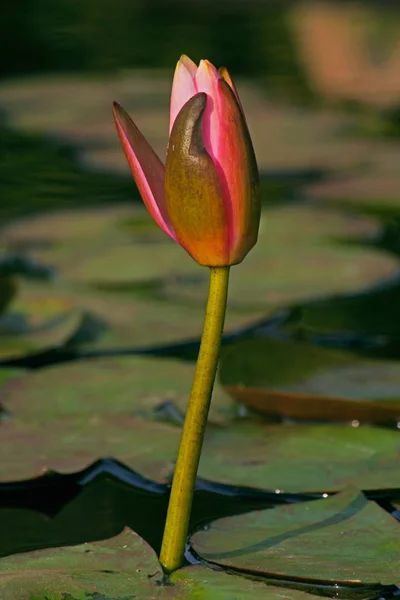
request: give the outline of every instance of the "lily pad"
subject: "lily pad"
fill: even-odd
[[[157,407],[167,401],[172,402],[183,415],[186,411],[195,369],[195,364],[173,360],[131,356],[107,359],[83,360],[42,369],[30,373],[20,379],[12,379],[2,387],[2,402],[16,418],[28,422],[38,421],[42,423],[66,417],[96,418],[110,415],[140,416],[149,420],[157,420]],[[210,419],[215,422],[222,423],[229,417],[233,403],[217,383],[214,391]]]
[[[94,320],[92,339],[79,335],[70,341],[70,345],[100,350],[105,349],[109,350],[130,347],[145,348],[151,345],[159,345],[177,342],[184,340],[200,338],[203,326],[207,293],[205,289],[202,305],[180,304],[150,297],[146,299],[127,293],[91,291],[81,288],[67,289],[63,288],[62,297]],[[251,326],[255,321],[267,318],[273,314],[274,308],[259,310],[234,310],[228,307],[225,325],[226,334],[233,329]]]
[[[292,493],[338,491],[352,483],[362,490],[391,489],[400,488],[400,454],[399,435],[397,431],[369,427],[319,426],[277,426],[263,425],[259,422],[245,421],[241,424],[217,431],[206,439],[200,461],[199,476],[217,482]]]
[[[65,268],[71,270],[82,263],[94,261],[108,248],[133,242],[147,243],[152,242],[165,241],[165,236],[153,222],[142,204],[125,204],[114,205],[47,212],[17,221],[2,232],[3,243],[8,251],[21,256],[27,256],[31,259],[50,266],[62,275]]]
[[[163,242],[146,244],[138,243],[118,242],[114,244],[104,245],[96,252],[88,256],[83,256],[79,262],[73,261],[63,269],[63,274],[65,278],[72,281],[110,289],[117,289],[136,282],[149,282],[160,277],[167,279],[185,275],[189,276],[202,275],[207,280],[208,271],[204,268],[199,267],[193,260],[180,246],[166,238]]]
[[[0,580],[4,600],[22,600],[22,598],[50,598],[54,600],[61,600],[66,597],[75,600],[86,598],[90,595],[113,599],[127,600],[137,594],[144,598],[151,598],[163,578],[162,570],[152,549],[138,536],[130,530],[125,530],[122,534],[109,540],[64,548],[56,548],[3,558],[0,562]]]
[[[107,600],[160,599],[192,599],[201,598],[205,600],[250,600],[266,590],[271,600],[310,600],[314,597],[300,591],[286,591],[279,588],[267,588],[261,583],[215,571],[199,566],[186,567],[174,573],[168,582],[164,580],[164,576],[156,555],[149,545],[131,530],[126,529],[116,537],[107,540],[68,547],[37,551],[4,558],[0,561],[0,580],[3,600],[21,600],[28,597],[35,600],[86,600],[90,598]]]
[[[298,307],[297,317],[289,327],[299,329],[303,335],[328,334],[347,336],[385,336],[392,339],[400,336],[400,315],[397,307],[400,300],[400,287],[398,278],[386,285],[378,286],[367,293],[361,294],[346,295],[314,301],[307,302]]]
[[[180,428],[136,417],[120,414],[114,415],[75,417],[66,417],[52,420],[27,422],[14,419],[8,420],[1,424],[0,439],[2,453],[7,459],[0,462],[0,481],[15,481],[33,478],[49,470],[70,473],[83,469],[99,458],[113,457],[150,479],[165,483],[173,470],[181,433]]]
[[[76,332],[80,325],[82,314],[50,287],[38,285],[22,284],[18,295],[4,314],[0,316],[0,359],[9,359],[23,356],[49,348],[57,347],[61,345]]]
[[[391,214],[399,209],[400,205],[400,179],[397,173],[373,173],[375,172],[352,177],[313,184],[307,187],[306,193],[307,197],[315,201],[322,202],[328,204],[355,206],[360,209],[371,210],[378,213],[383,214],[387,212]]]
[[[56,210],[37,214],[24,219],[20,219],[9,225],[2,232],[2,242],[13,251],[20,250],[26,251],[50,248],[53,244],[57,246],[67,243],[76,243],[82,240],[103,238],[103,240],[109,238],[114,234],[122,231],[122,224],[128,219],[134,219],[135,215],[139,218],[146,214],[144,207],[127,203],[105,206],[65,210]]]
[[[396,520],[354,488],[350,488],[331,498],[298,504],[221,519],[211,524],[208,530],[196,533],[191,540],[195,550],[203,559],[219,565],[269,577],[275,575],[282,578],[335,583],[397,585],[400,581],[399,573],[400,551],[400,525]]]
[[[256,581],[236,575],[229,574],[222,571],[216,571],[200,566],[193,566],[178,570],[171,575],[169,581],[174,584],[180,584],[185,583],[190,589],[189,595],[183,597],[187,600],[230,600],[254,600],[254,598],[264,598],[270,600],[316,600],[316,596],[312,595],[300,590],[292,589],[285,589],[281,587],[267,586],[262,581]]]
[[[4,368],[0,368],[0,388],[2,393],[2,386],[8,382],[14,380],[18,377],[19,377],[26,372],[22,369]]]
[[[4,312],[13,299],[17,291],[17,283],[14,277],[8,276],[0,276],[0,315]]]
[[[269,210],[263,213],[258,243],[246,258],[242,269],[232,269],[228,304],[232,307],[263,307],[287,304],[314,297],[355,291],[384,280],[398,273],[398,262],[391,256],[378,250],[343,243],[360,239],[371,239],[378,234],[380,228],[376,222],[368,218],[345,215],[336,212],[303,206],[287,206]],[[204,296],[207,283],[184,281],[166,283],[166,293],[170,299],[183,298],[195,301]]]
[[[263,413],[301,419],[333,421],[354,421],[387,424],[400,422],[400,366],[398,362],[361,359],[348,352],[313,346],[303,343],[266,338],[237,342],[225,353],[220,370],[220,378],[226,390],[237,400]]]

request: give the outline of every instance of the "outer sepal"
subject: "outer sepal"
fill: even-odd
[[[159,227],[173,239],[177,240],[166,209],[164,190],[165,169],[162,162],[126,112],[116,101],[113,105],[113,112],[117,130],[127,159],[135,181],[144,202],[150,214]]]
[[[213,161],[204,147],[202,122],[207,103],[207,94],[199,93],[190,99],[183,107],[176,118],[170,136],[166,159],[165,178],[165,197],[168,213],[179,242],[198,263],[205,266],[225,266],[229,264],[228,228],[224,200],[219,178]]]

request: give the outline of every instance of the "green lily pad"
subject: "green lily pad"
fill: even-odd
[[[340,490],[352,483],[362,490],[400,488],[400,454],[399,435],[397,431],[368,427],[316,426],[270,426],[244,420],[244,422],[215,432],[205,440],[199,468],[199,476],[221,483],[288,492],[326,492]]]
[[[45,422],[66,417],[81,417],[85,419],[115,415],[125,416],[134,415],[150,420],[157,420],[156,408],[166,401],[172,402],[183,415],[186,411],[196,364],[172,360],[133,356],[106,359],[86,360],[49,367],[27,374],[24,378],[12,379],[4,384],[2,391],[2,402],[16,418],[30,423],[36,421]],[[222,423],[230,416],[232,402],[217,383],[214,390],[210,417],[211,421]]]
[[[251,600],[255,596],[266,591],[270,600],[310,600],[314,597],[301,591],[286,591],[279,588],[267,588],[261,583],[198,566],[187,567],[179,570],[172,575],[168,582],[164,580],[164,576],[156,555],[149,545],[130,529],[126,529],[116,537],[107,540],[68,547],[37,551],[4,558],[0,561],[0,582],[3,600],[21,600],[28,597],[32,600],[86,600],[90,598],[102,600],[167,599],[242,600]]]
[[[204,305],[208,283],[208,269],[200,269],[181,247],[159,233],[142,207],[135,207],[130,218],[127,207],[65,212],[39,216],[34,228],[27,223],[17,224],[8,232],[9,244],[33,245],[33,257],[58,268],[62,277],[73,282],[116,291],[137,290],[139,285],[154,285],[159,297]],[[297,206],[269,210],[264,216],[258,243],[246,260],[246,268],[232,270],[230,293],[230,309],[250,307],[261,309],[318,295],[356,290],[398,273],[398,264],[392,257],[376,250],[343,245],[333,242],[332,238],[358,239],[375,237],[380,231],[379,223],[369,218],[340,215],[335,212]],[[43,240],[50,244],[49,248],[35,249],[35,244]],[[65,229],[60,241],[56,241],[55,232]],[[37,228],[34,239],[29,242],[29,232]],[[260,277],[260,273],[268,273],[267,277]]]
[[[400,556],[400,525],[396,520],[354,488],[350,488],[331,498],[282,507],[221,519],[211,524],[208,530],[196,533],[191,540],[195,551],[204,559],[222,566],[242,570],[248,573],[291,579],[327,581],[333,583],[349,583],[395,585],[400,582],[399,570]]]
[[[0,276],[0,315],[4,312],[15,296],[17,289],[17,283],[14,277],[8,276]]]
[[[279,415],[293,418],[332,421],[354,421],[387,424],[400,422],[400,366],[398,362],[361,359],[347,352],[312,346],[298,342],[276,340],[265,338],[238,342],[227,350],[221,363],[220,378],[226,390],[236,399],[257,410],[270,415]]]
[[[132,416],[119,414],[102,416],[68,417],[50,420],[25,422],[15,418],[5,421],[1,426],[0,436],[2,452],[8,458],[0,463],[0,481],[15,481],[33,478],[49,470],[67,473],[81,470],[97,459],[111,457],[121,461],[144,476],[157,481],[165,482],[173,470],[181,433],[180,428]]]
[[[88,256],[83,256],[79,262],[73,261],[63,269],[63,274],[65,278],[72,281],[91,285],[117,289],[132,283],[151,281],[160,277],[173,279],[177,276],[193,276],[197,275],[207,280],[208,272],[205,268],[201,269],[185,251],[177,244],[165,237],[162,242],[149,244],[120,242],[113,244],[105,245],[96,252]]]
[[[70,341],[70,345],[94,349],[105,349],[110,350],[123,347],[143,347],[171,343],[194,338],[200,338],[203,327],[207,291],[205,290],[202,305],[191,306],[189,302],[184,305],[153,298],[139,298],[132,294],[90,291],[85,288],[63,289],[62,296],[74,306],[85,313],[89,314],[99,326],[94,325],[94,334],[93,339],[82,339],[80,335]],[[225,325],[225,333],[234,328],[250,325],[257,319],[268,317],[273,313],[273,309],[256,311],[250,310],[233,310],[228,307]]]
[[[268,600],[316,600],[316,596],[312,595],[300,590],[292,589],[285,589],[281,587],[267,586],[262,581],[256,581],[236,575],[228,574],[222,571],[216,571],[200,566],[193,566],[178,570],[170,576],[169,581],[174,584],[186,584],[191,592],[183,598],[190,600],[254,600],[254,598],[262,598]]]
[[[229,296],[229,307],[265,307],[297,302],[311,297],[355,291],[384,280],[398,273],[398,262],[387,254],[377,250],[338,242],[337,240],[371,239],[380,231],[377,223],[369,218],[344,215],[335,212],[302,206],[287,206],[266,211],[263,215],[258,243],[247,257],[241,269],[232,269]],[[205,296],[207,283],[183,281],[166,283],[166,294],[170,299],[183,298],[195,301]]]
[[[18,295],[4,314],[0,316],[0,359],[7,359],[20,357],[49,348],[57,347],[61,345],[78,330],[81,322],[81,313],[77,310],[67,301],[60,296],[51,286],[22,284]]]
[[[50,248],[53,244],[57,246],[67,243],[77,243],[81,240],[91,239],[95,240],[100,238],[104,240],[123,230],[121,224],[128,219],[140,218],[147,213],[144,207],[125,203],[106,206],[44,212],[24,219],[20,219],[9,225],[2,232],[2,239],[4,244],[13,251],[20,250],[26,251]]]
[[[82,600],[91,595],[118,600],[132,598],[137,594],[144,598],[151,598],[157,586],[162,582],[163,574],[154,552],[142,539],[130,530],[125,530],[122,534],[109,540],[64,548],[56,548],[3,558],[0,562],[0,580],[4,600],[22,600],[22,598],[51,598],[51,600],[61,600],[66,597],[72,600]]]
[[[8,382],[14,380],[18,377],[19,377],[26,372],[22,369],[4,368],[0,368],[0,388],[2,392],[2,386]]]
[[[142,204],[130,204],[126,203],[93,208],[64,210],[42,213],[16,222],[2,232],[3,243],[8,251],[22,254],[51,267],[63,275],[64,269],[73,269],[82,263],[94,261],[109,248],[119,244],[128,244],[134,241],[144,243],[164,241],[166,237],[153,222]]]

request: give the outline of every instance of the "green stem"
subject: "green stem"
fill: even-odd
[[[203,333],[190,397],[185,419],[172,486],[160,557],[160,561],[166,573],[170,573],[179,568],[183,560],[196,478],[212,393],[218,362],[225,316],[229,276],[229,267],[211,267],[209,290]]]

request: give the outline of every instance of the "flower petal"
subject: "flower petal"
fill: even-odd
[[[140,194],[150,214],[159,227],[173,239],[177,240],[167,212],[164,194],[164,186],[165,170],[162,162],[126,112],[118,103],[113,103],[113,113],[118,133],[127,159]]]
[[[245,119],[245,115],[243,109],[242,103],[241,103],[237,89],[226,67],[221,67],[217,70],[221,76],[231,88],[235,95],[238,103],[242,111],[244,117]]]
[[[203,138],[203,115],[210,98],[204,93],[199,93],[187,102],[177,116],[170,137],[166,159],[165,182],[165,195],[168,212],[179,242],[198,263],[205,266],[224,266],[228,264],[229,254],[227,221],[224,201],[219,179],[212,159],[205,149]]]
[[[201,60],[196,73],[196,83],[198,92],[205,92],[208,97],[207,105],[203,117],[203,136],[205,148],[212,158],[215,158],[217,148],[218,148],[219,131],[218,100],[219,90],[217,84],[221,77],[215,67],[208,60]]]
[[[197,93],[195,81],[195,75],[197,70],[197,66],[190,58],[185,55],[182,55],[176,66],[172,87],[170,110],[170,133],[178,113],[186,102]]]
[[[244,116],[233,91],[225,80],[219,79],[218,84],[219,92],[217,97],[219,102],[218,109],[219,126],[218,145],[216,149],[216,166],[224,196],[229,227],[230,264],[240,263],[257,241],[261,207],[259,195],[259,180],[257,164],[250,136]]]

